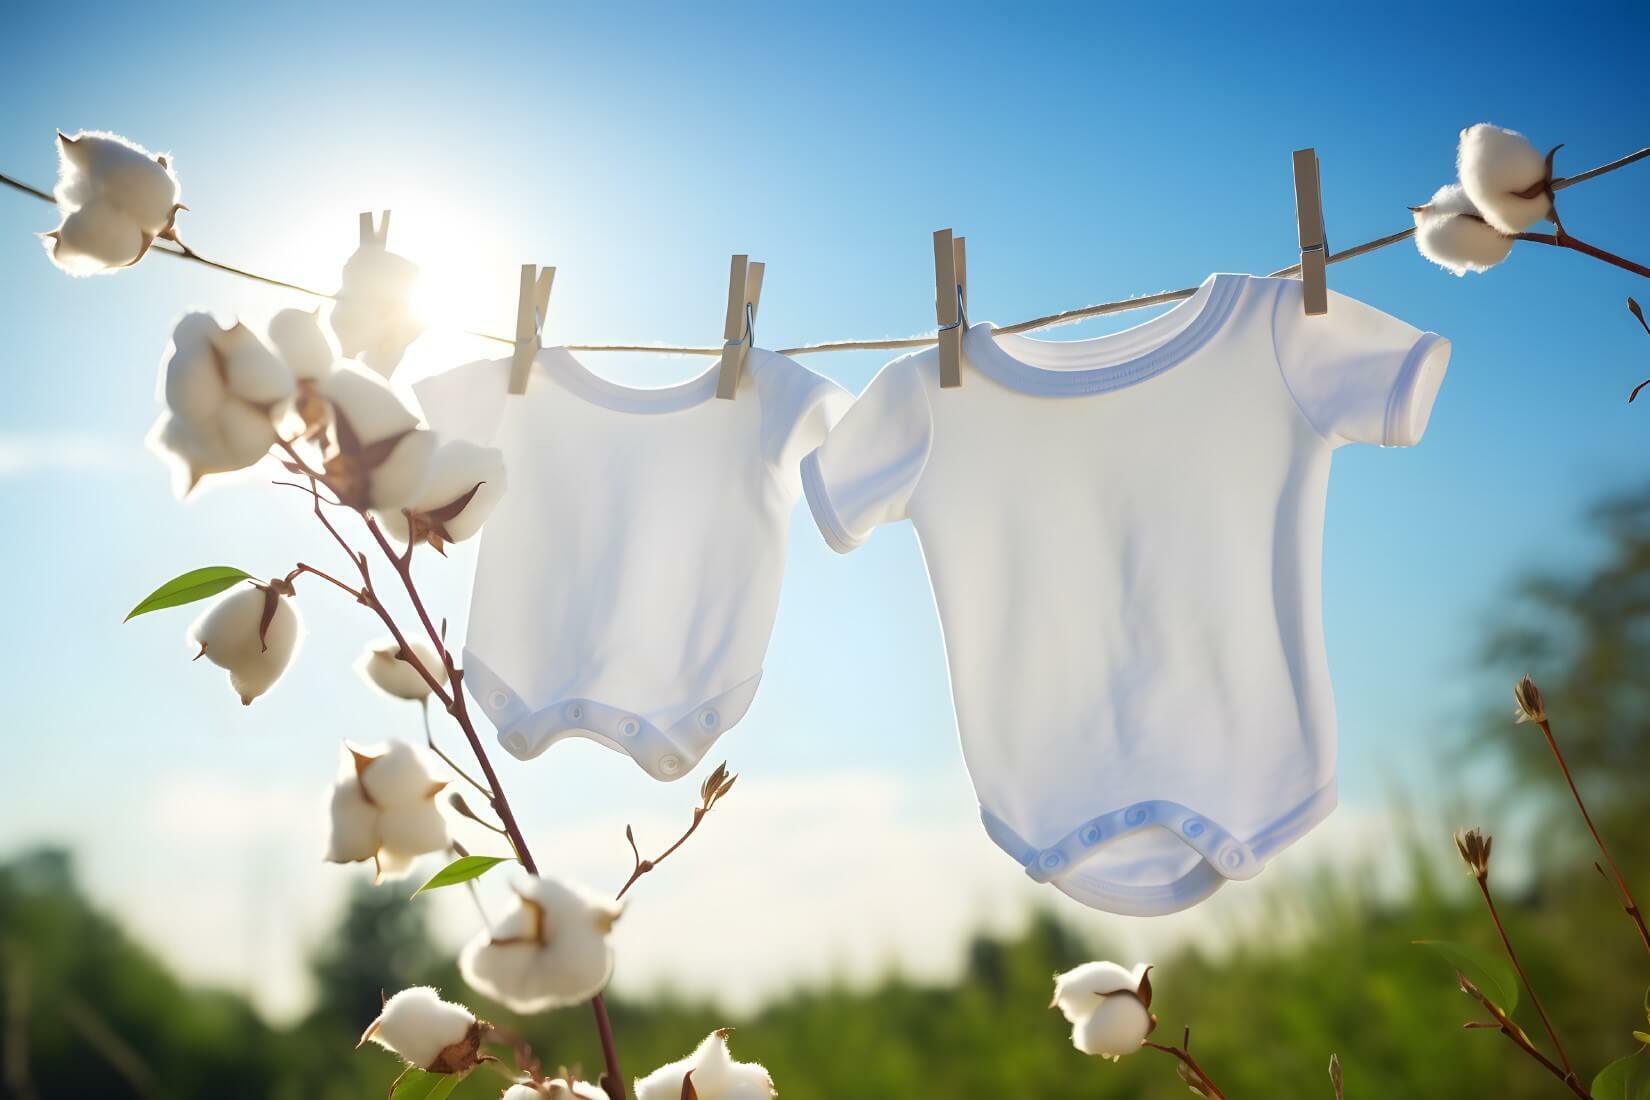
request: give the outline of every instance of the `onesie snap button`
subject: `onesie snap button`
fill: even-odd
[[[1229,869],[1235,869],[1241,866],[1244,861],[1244,857],[1241,851],[1234,848],[1227,851],[1221,857],[1221,861],[1224,866]]]
[[[505,741],[506,747],[511,751],[515,753],[520,753],[526,751],[527,747],[527,740],[524,734],[519,731],[514,731],[508,735]]]
[[[505,692],[501,690],[495,690],[488,695],[488,702],[491,707],[497,710],[501,710],[508,706],[509,699]]]
[[[567,720],[572,721],[578,721],[582,719],[584,715],[583,707],[576,703],[570,703],[564,709],[564,714]]]
[[[627,737],[633,737],[640,731],[640,725],[637,719],[633,717],[627,717],[619,723],[618,729],[620,733]]]
[[[1053,870],[1059,868],[1064,861],[1063,856],[1057,852],[1048,852],[1042,856],[1040,861],[1043,868],[1049,870]]]
[[[719,716],[717,712],[714,708],[706,708],[700,712],[699,721],[702,727],[708,730],[716,728],[719,721]]]
[[[1130,826],[1138,826],[1148,821],[1151,815],[1151,807],[1144,805],[1138,805],[1128,810],[1125,816],[1125,823]]]
[[[1187,837],[1195,838],[1201,836],[1206,830],[1206,825],[1201,819],[1193,818],[1184,823],[1182,830]]]
[[[1101,837],[1101,829],[1097,826],[1092,825],[1085,828],[1081,831],[1080,838],[1082,843],[1087,846],[1091,846],[1099,841]]]
[[[674,775],[680,769],[681,763],[679,758],[674,755],[666,755],[659,760],[659,767],[662,772],[668,775]]]

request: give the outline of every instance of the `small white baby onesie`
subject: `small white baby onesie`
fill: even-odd
[[[741,719],[755,694],[778,603],[790,515],[801,493],[799,464],[851,402],[845,390],[783,356],[752,348],[734,401],[716,399],[717,368],[678,386],[631,388],[595,375],[563,347],[539,352],[525,395],[508,395],[509,359],[473,362],[415,385],[426,418],[436,433],[502,449],[510,486],[487,525],[477,561],[464,654],[465,684],[511,754],[528,760],[565,737],[584,736],[630,756],[657,780],[687,775],[719,735]]]
[[[1298,281],[1218,274],[1171,312],[1117,335],[1060,344],[1001,334],[980,323],[964,334],[965,385],[941,392],[932,349],[890,362],[802,468],[808,503],[831,546],[845,553],[882,524],[911,519],[920,540],[942,624],[961,742],[989,835],[1031,874],[1094,908],[1141,916],[1189,908],[1230,879],[1245,879],[1330,812],[1335,800],[1335,717],[1321,623],[1320,566],[1325,495],[1332,451],[1345,442],[1408,446],[1419,441],[1448,361],[1449,342],[1336,293],[1325,316],[1305,316]]]

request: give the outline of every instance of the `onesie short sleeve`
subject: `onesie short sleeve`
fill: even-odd
[[[443,440],[460,439],[482,446],[491,446],[499,425],[507,398],[509,359],[479,361],[457,367],[415,383],[413,389],[427,425]]]
[[[1326,315],[1306,316],[1299,281],[1279,278],[1272,322],[1274,345],[1284,381],[1307,420],[1332,445],[1366,443],[1387,446],[1412,446],[1420,441],[1450,358],[1450,341],[1434,333],[1423,332],[1372,307],[1331,291]]]
[[[852,395],[832,380],[799,367],[792,361],[774,355],[755,371],[760,400],[763,404],[762,456],[793,496],[800,493],[800,466],[804,457],[818,447],[852,404]]]
[[[862,544],[875,527],[907,518],[910,500],[928,460],[933,436],[931,412],[917,357],[909,356],[886,364],[819,447],[802,460],[802,481],[808,504],[829,546],[843,554]]]

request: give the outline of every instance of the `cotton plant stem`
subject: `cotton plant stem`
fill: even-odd
[[[365,525],[396,572],[418,616],[447,669],[451,693],[441,690],[438,694],[463,731],[493,795],[491,804],[500,819],[524,869],[536,876],[539,871],[508,799],[469,715],[462,686],[462,672],[453,660],[444,638],[426,608],[411,574],[412,546],[399,555],[373,519],[365,517]],[[590,1000],[606,1067],[610,1100],[626,1100],[626,1091],[610,1021],[603,997],[598,993]],[[433,688],[437,686],[433,676],[419,664],[411,649],[402,643],[405,658],[418,667]]]
[[[1650,278],[1650,268],[1582,241],[1561,231],[1553,234],[1525,232],[1513,235],[1517,240],[1570,249],[1646,278]]]
[[[433,753],[458,775],[472,786],[491,803],[495,797],[492,791],[471,776],[445,753],[435,742],[429,716],[428,699],[419,700],[421,717],[427,744]]]
[[[1207,1091],[1207,1095],[1216,1100],[1226,1100],[1225,1095],[1185,1046],[1176,1047],[1158,1043],[1144,1039],[1143,1046],[1171,1055],[1188,1068],[1199,1080]]]
[[[1542,1004],[1519,959],[1501,919],[1484,875],[1475,878],[1505,950],[1517,973],[1563,1065],[1567,1081],[1576,1080],[1574,1068]]]
[[[463,730],[493,794],[489,802],[504,824],[505,834],[525,870],[536,876],[537,866],[492,765],[469,716],[462,687],[462,673],[453,662],[444,640],[429,616],[410,574],[411,553],[397,554],[372,519],[366,517],[366,525],[397,572],[447,670],[451,692],[423,665],[398,625],[376,595],[366,554],[358,553],[324,513],[316,477],[290,442],[281,439],[277,445],[309,476],[314,515],[357,568],[363,581],[362,602],[371,608],[390,631],[406,661],[419,673]],[[597,993],[591,1003],[606,1066],[611,1100],[626,1100],[624,1080],[604,999]]]
[[[705,811],[696,808],[692,822],[687,831],[657,857],[646,861],[638,857],[632,873],[615,895],[615,900],[621,900],[634,884],[674,853],[692,836],[705,816]]]
[[[1573,1073],[1568,1073],[1541,1052],[1529,1039],[1526,1033],[1506,1015],[1504,1011],[1468,981],[1462,978],[1462,990],[1477,1000],[1493,1019],[1496,1028],[1510,1041],[1561,1082],[1581,1100],[1595,1100]],[[1468,1027],[1481,1026],[1469,1023]]]
[[[1183,300],[1197,292],[1192,287],[1065,310],[1002,327],[999,332],[1018,333]],[[856,350],[895,350],[924,347],[936,343],[936,334],[906,338],[834,341],[777,349],[789,356]],[[153,248],[163,253],[278,288],[326,300],[336,299],[336,295],[255,273],[203,257],[187,247],[173,248],[158,241]],[[695,346],[628,344],[569,344],[569,350],[587,352],[624,352],[694,356],[721,356],[723,346]],[[1558,191],[1599,177],[1650,157],[1650,146],[1596,167],[1552,182],[1552,190]],[[1326,259],[1329,264],[1343,262],[1396,244],[1415,236],[1413,226],[1330,254]],[[0,184],[41,200],[56,203],[51,193],[0,173]],[[465,328],[465,335],[509,346],[516,344],[513,338]],[[1607,253],[1596,257],[1650,277],[1645,269]],[[1301,269],[1297,263],[1271,273],[1276,277],[1296,276]],[[1591,246],[1581,247],[1575,242],[1564,246],[1596,255]]]
[[[1548,745],[1558,764],[1587,827],[1610,870],[1621,896],[1624,909],[1634,924],[1647,951],[1650,952],[1650,930],[1641,911],[1611,853],[1593,821],[1552,731],[1550,721],[1543,717],[1537,724],[1542,731]]]

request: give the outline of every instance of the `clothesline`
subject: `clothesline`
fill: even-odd
[[[1171,303],[1191,297],[1197,290],[1196,286],[1070,309],[999,327],[998,332],[1013,334],[1047,328],[1101,316]],[[336,295],[214,261],[184,246],[155,242],[154,250],[266,285],[320,299],[335,300]],[[774,350],[787,356],[857,350],[890,350],[923,347],[936,343],[937,334],[903,338],[833,341]],[[568,344],[569,350],[584,352],[612,352],[720,356],[724,346],[682,346],[643,344]],[[1576,175],[1553,180],[1553,191],[1562,190],[1650,157],[1650,146]],[[1413,237],[1416,230],[1412,227],[1329,254],[1326,263],[1333,264],[1360,257]],[[0,173],[0,183],[38,199],[55,204],[55,197],[51,193]],[[481,331],[465,329],[466,335],[514,347],[515,339]],[[1272,278],[1299,275],[1299,263],[1271,272]]]

